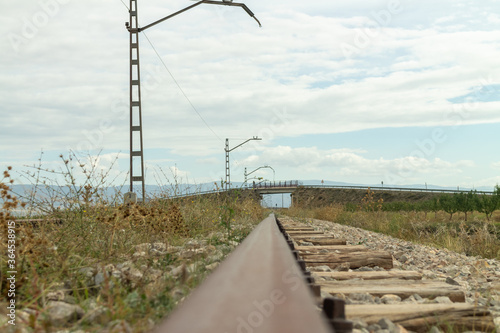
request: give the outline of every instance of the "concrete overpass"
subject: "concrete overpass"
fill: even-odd
[[[253,186],[248,188],[248,190],[252,190],[261,195],[270,194],[291,193],[295,191],[299,186],[302,186],[302,183],[298,181],[280,181],[276,182],[269,182],[258,184],[253,184]]]
[[[360,203],[369,189],[374,192],[374,196],[377,200],[381,199],[385,202],[402,201],[416,201],[429,200],[435,196],[445,193],[449,194],[469,191],[442,189],[409,188],[383,187],[353,186],[328,186],[318,185],[312,186],[304,185],[299,181],[294,180],[292,181],[286,181],[268,182],[257,184],[250,184],[250,186],[237,189],[200,192],[184,195],[178,197],[187,197],[197,195],[236,195],[240,197],[250,197],[257,201],[262,200],[264,195],[281,194],[290,194],[292,198],[292,205],[313,207],[329,205],[333,204]],[[493,194],[493,192],[477,191],[478,194]]]

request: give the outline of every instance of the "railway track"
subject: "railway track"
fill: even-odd
[[[423,279],[419,272],[393,269],[393,259],[391,254],[385,251],[373,251],[359,245],[346,245],[346,241],[324,233],[304,224],[288,219],[278,222],[273,214],[258,225],[255,229],[217,269],[163,323],[156,328],[155,332],[265,333],[276,332],[320,332],[353,332],[354,323],[361,320],[369,324],[391,325],[386,332],[398,331],[427,332],[434,326],[446,331],[459,332],[470,331],[495,332],[494,322],[488,308],[466,303],[464,291],[458,286],[441,281]],[[417,294],[429,300],[439,297],[447,297],[453,302],[449,304],[413,303],[397,304],[345,304],[343,299],[345,295],[357,294],[362,295],[368,294],[383,299],[392,297],[407,298]],[[363,271],[362,267],[380,267],[379,271]],[[321,272],[317,268],[326,266],[335,271]]]
[[[371,250],[363,245],[345,245],[344,240],[336,239],[333,235],[319,232],[312,227],[296,222],[291,219],[283,219],[284,228],[289,231],[290,236],[297,245],[296,249],[306,263],[321,290],[322,295],[333,296],[343,298],[350,295],[360,297],[368,295],[383,301],[388,300],[387,304],[348,304],[345,308],[346,319],[355,322],[361,320],[372,326],[385,318],[408,331],[417,332],[428,332],[434,326],[445,332],[463,332],[467,331],[484,332],[496,332],[493,317],[487,307],[466,303],[466,292],[461,286],[438,279],[425,279],[420,272],[397,269],[393,267],[394,260],[391,253],[385,251]],[[391,298],[402,300],[412,298],[416,295],[423,298],[420,302],[390,302]],[[431,303],[438,298],[450,299],[450,304]],[[329,238],[331,242],[341,243],[344,245],[323,245]],[[326,266],[333,271],[322,272],[320,268]],[[368,267],[379,267],[380,270],[364,270]]]
[[[274,215],[270,215],[257,226],[252,232],[233,252],[163,323],[158,326],[155,332],[174,332],[253,333],[289,332],[293,333],[306,332],[326,333],[331,331],[326,320],[320,316],[316,308],[316,300],[311,293],[301,270],[276,222]]]

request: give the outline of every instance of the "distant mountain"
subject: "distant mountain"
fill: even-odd
[[[193,184],[176,184],[159,186],[157,185],[146,185],[146,191],[149,196],[157,197],[160,196],[175,196],[192,194],[202,192],[206,192],[222,190],[220,182],[209,182],[211,183]],[[428,184],[397,185],[381,184],[360,184],[331,181],[313,180],[299,180],[299,183],[305,186],[354,186],[379,188],[384,187],[422,189],[445,190],[457,190],[457,187],[446,187]],[[35,185],[12,185],[13,194],[23,197],[28,197],[30,193],[36,190]],[[50,186],[39,186],[38,193],[44,195],[51,193],[67,194],[71,191],[66,187]],[[106,197],[112,198],[119,194],[125,193],[129,191],[128,186],[106,187],[104,191]],[[480,191],[493,191],[493,187],[481,186],[474,189]],[[233,182],[231,185],[232,188],[242,188],[246,185],[241,182]],[[473,188],[465,188],[460,187],[459,190],[468,191]],[[247,184],[250,186],[253,184]]]

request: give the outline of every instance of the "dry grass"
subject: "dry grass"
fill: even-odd
[[[377,199],[369,188],[361,204],[357,207],[336,205],[312,209],[297,207],[290,209],[289,214],[296,217],[321,219],[382,233],[405,240],[449,249],[453,251],[470,255],[477,255],[487,258],[500,259],[500,211],[494,212],[492,220],[488,221],[484,213],[472,212],[467,222],[462,214],[455,214],[451,220],[450,215],[442,211],[434,213],[415,211],[389,212],[382,211],[383,201]]]
[[[344,210],[341,205],[334,206],[311,209],[307,208],[303,209],[295,207],[289,210],[288,215],[300,218],[314,218],[351,226],[373,231],[414,242],[448,249],[469,255],[477,255],[487,258],[500,259],[500,211],[495,212],[492,221],[488,222],[485,215],[475,212],[467,222],[463,217],[456,214],[450,222],[449,215],[443,212],[434,213],[414,212],[385,212],[374,210],[359,209],[353,212]]]
[[[223,256],[228,254],[237,242],[241,241],[264,216],[264,211],[258,202],[222,195],[198,196],[182,199],[156,199],[144,204],[126,206],[118,204],[119,199],[104,199],[100,188],[94,188],[88,184],[87,188],[74,185],[75,197],[68,196],[66,192],[58,198],[59,207],[47,205],[31,196],[31,202],[39,212],[43,209],[45,222],[33,224],[20,222],[16,226],[16,262],[17,266],[16,303],[18,311],[30,309],[31,317],[26,325],[36,332],[56,330],[50,324],[44,312],[45,299],[50,291],[61,290],[86,311],[91,301],[107,309],[110,321],[123,320],[129,322],[133,332],[143,332],[174,308],[179,301],[209,273],[204,267],[213,261],[211,255],[217,253]],[[183,265],[195,267],[189,273],[184,271],[177,277],[167,276],[158,281],[143,281],[135,285],[112,282],[111,278],[97,288],[89,287],[81,270],[89,267],[98,268],[119,264],[124,262],[131,262],[133,266],[146,270],[166,271]],[[3,204],[0,220],[2,228],[0,235],[0,263],[1,267],[0,290],[0,320],[6,306],[7,290],[5,275],[7,271],[6,258],[3,254],[7,252],[7,221],[12,220],[11,212],[20,206],[20,201],[10,193],[11,177],[7,170],[0,184]],[[190,241],[200,241],[211,249],[194,258],[183,258],[180,251],[157,257],[133,255],[138,244],[161,242],[172,247],[183,246]],[[90,332],[102,330],[102,325],[89,323],[83,319],[73,324],[73,329],[82,328]]]

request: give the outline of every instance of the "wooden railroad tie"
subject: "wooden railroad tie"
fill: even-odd
[[[323,277],[341,281],[342,280],[360,279],[365,280],[377,280],[392,279],[415,280],[422,280],[422,274],[418,272],[414,271],[398,271],[393,270],[389,271],[371,271],[333,272],[312,272],[313,277]]]
[[[392,255],[385,251],[362,251],[360,252],[334,253],[328,254],[318,254],[308,255],[304,257],[304,260],[308,266],[314,267],[315,266],[327,266],[334,269],[344,264],[349,266],[349,268],[354,269],[362,267],[375,267],[377,266],[385,269],[389,269],[393,268],[393,264]]]
[[[370,304],[354,305],[346,305],[346,317],[351,320],[357,318],[364,320],[366,323],[371,324],[377,323],[382,318],[386,318],[397,324],[402,326],[409,330],[417,332],[428,332],[430,327],[435,326],[454,328],[458,332],[469,330],[485,332],[495,332],[495,326],[490,313],[485,307],[477,307],[471,304],[463,303],[454,303],[452,304],[383,304],[374,306]]]
[[[439,296],[448,296],[452,302],[465,302],[465,295],[459,286],[451,285],[441,281],[427,280],[414,280],[384,279],[382,280],[370,280],[366,281],[362,280],[328,281],[321,281],[321,289],[331,294],[362,294],[367,293],[373,296],[381,297],[385,295],[397,295],[403,300],[415,294],[417,294],[424,298],[434,299]]]
[[[324,233],[319,231],[309,230],[304,230],[300,231],[287,231],[287,233],[291,236],[301,236],[318,235],[324,235]]]
[[[299,235],[301,236],[293,235],[289,235],[296,241],[313,243],[311,244],[316,245],[346,245],[346,241],[341,239],[335,239],[335,238],[331,236]]]
[[[495,332],[495,326],[491,314],[487,308],[465,303],[465,294],[461,287],[449,284],[443,281],[433,280],[422,280],[422,274],[416,271],[394,270],[392,254],[386,251],[378,251],[370,250],[362,245],[347,245],[346,240],[335,238],[311,227],[295,223],[283,224],[285,231],[295,244],[295,251],[307,268],[312,269],[311,276],[317,285],[316,292],[322,291],[334,296],[366,293],[378,298],[387,295],[398,295],[402,300],[416,294],[424,298],[433,299],[440,296],[447,296],[454,304],[424,304],[410,303],[345,305],[345,315],[347,320],[361,319],[369,324],[376,323],[382,318],[386,318],[412,331],[419,332],[427,332],[433,326],[460,331],[467,330],[479,330],[483,332]],[[377,266],[386,270],[376,271],[340,271],[318,272],[313,269],[319,266],[327,266],[334,270]],[[307,242],[314,245],[302,245]]]

